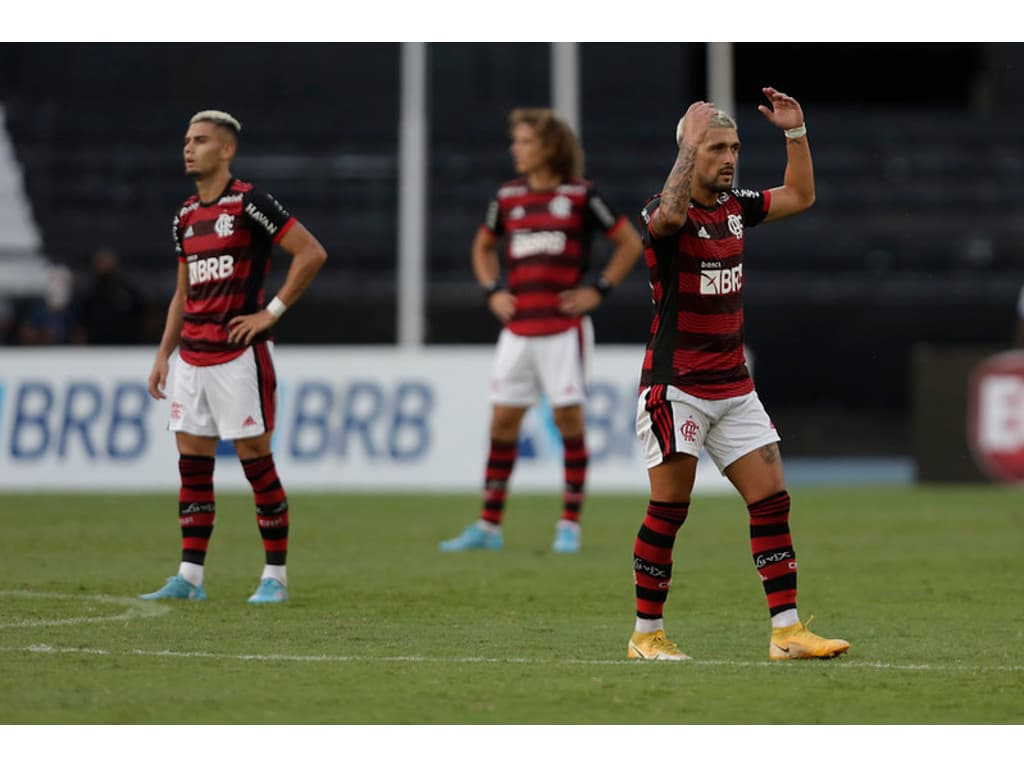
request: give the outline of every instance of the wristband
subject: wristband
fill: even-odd
[[[784,130],[784,136],[788,139],[797,139],[806,135],[807,131],[805,123],[795,128]]]
[[[287,305],[276,296],[266,305],[265,309],[278,319],[284,314],[287,309]]]
[[[492,280],[492,281],[481,287],[486,298],[490,298],[493,294],[501,290],[500,283],[496,280]]]
[[[615,286],[608,278],[602,275],[597,280],[594,285],[594,286],[599,292],[604,299],[611,293]]]

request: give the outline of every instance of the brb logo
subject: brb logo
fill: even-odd
[[[229,278],[233,273],[234,260],[231,254],[217,256],[193,260],[188,263],[189,285],[194,285]]]
[[[566,236],[564,232],[559,231],[519,232],[513,233],[510,248],[510,254],[512,258],[521,258],[545,254],[557,255],[564,252],[566,244]]]
[[[700,295],[723,295],[737,293],[742,289],[743,277],[743,265],[739,264],[731,268],[723,268],[721,262],[713,261],[705,261],[701,263],[700,282]]]
[[[1013,350],[996,355],[985,360],[971,373],[969,391],[968,435],[972,452],[980,469],[992,479],[1005,482],[1024,482],[1024,351]]]

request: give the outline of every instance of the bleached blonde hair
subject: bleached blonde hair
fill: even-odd
[[[189,120],[190,125],[200,122],[208,121],[220,126],[227,128],[237,136],[241,133],[242,128],[240,122],[230,114],[224,111],[211,109],[198,112]]]
[[[737,124],[734,118],[722,110],[717,110],[715,114],[709,119],[708,128],[730,128],[738,130]],[[682,135],[685,123],[685,116],[677,122],[677,142]]]

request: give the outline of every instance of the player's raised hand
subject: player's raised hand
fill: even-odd
[[[782,130],[796,128],[804,124],[804,115],[801,107],[796,99],[771,87],[764,87],[762,90],[771,106],[759,105],[758,110],[774,125]]]
[[[711,119],[717,112],[717,108],[710,102],[699,101],[691,104],[684,115],[677,124],[676,133],[677,144],[681,147],[684,142],[689,146],[695,147],[701,142],[707,130]]]

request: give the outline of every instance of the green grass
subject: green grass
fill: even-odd
[[[905,489],[796,489],[791,520],[799,560],[801,614],[816,614],[814,629],[852,642],[848,656],[832,661],[769,663],[766,601],[750,559],[745,510],[737,495],[697,497],[676,546],[674,584],[666,609],[667,631],[697,661],[684,664],[627,662],[624,651],[634,617],[631,551],[647,500],[638,496],[593,495],[585,508],[584,551],[572,557],[549,552],[558,501],[556,494],[510,496],[503,552],[438,553],[437,541],[453,535],[476,516],[476,495],[293,495],[288,579],[293,602],[279,607],[247,605],[262,565],[262,551],[249,496],[221,494],[206,574],[207,602],[154,604],[132,599],[176,571],[179,545],[175,496],[170,495],[0,495],[5,543],[0,610],[0,678],[11,695],[0,696],[0,724],[795,724],[1019,724],[1024,722],[1024,568],[1024,492],[982,486]]]

